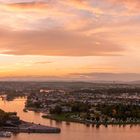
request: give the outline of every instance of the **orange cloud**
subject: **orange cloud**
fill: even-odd
[[[44,2],[21,2],[19,3],[14,3],[6,4],[5,7],[6,5],[9,9],[13,10],[26,11],[31,11],[42,10],[40,11],[47,10],[49,7],[50,9],[50,3]]]
[[[23,10],[26,9],[37,9],[46,8],[48,6],[46,2],[28,2],[26,3],[16,3],[8,4],[9,7],[15,8],[19,9],[18,8]]]
[[[3,31],[3,34],[0,35],[0,47],[1,53],[5,54],[24,55],[44,55],[65,56],[83,56],[102,55],[115,55],[120,54],[121,51],[123,51],[123,48],[104,39],[99,38],[95,36],[86,36],[86,35],[63,30],[59,30],[54,30],[34,31]]]
[[[109,2],[113,4],[115,5],[113,6],[120,5],[118,6],[123,6],[124,8],[124,10],[129,10],[131,12],[136,12],[140,10],[139,7],[140,9],[140,0],[106,0],[104,1]]]
[[[101,15],[99,14],[103,14],[103,9],[101,9],[101,8],[96,6],[94,3],[94,5],[90,2],[94,2],[90,0],[68,0],[64,1],[62,0],[65,4],[73,6],[75,8],[80,9],[78,10],[83,10],[96,14],[96,16]]]
[[[119,3],[118,1],[114,0],[103,0],[99,1],[93,0],[62,0],[58,1],[54,0],[55,1],[39,2],[24,2],[19,3],[7,4],[10,8],[5,9],[5,7],[0,7],[0,18],[3,19],[0,24],[2,28],[9,28],[6,30],[1,30],[0,41],[0,53],[20,55],[24,55],[28,54],[33,55],[48,55],[71,56],[80,56],[99,55],[103,56],[108,55],[120,55],[124,50],[128,50],[130,47],[130,41],[131,39],[131,44],[135,45],[134,42],[136,42],[135,35],[131,36],[131,34],[135,34],[134,32],[130,31],[130,27],[139,21],[130,21],[133,16],[123,17],[118,11],[118,4],[115,9],[112,8],[108,13],[108,4]],[[140,26],[136,25],[134,29],[138,30]],[[17,8],[21,9],[18,11],[10,10],[13,9]],[[101,14],[101,17],[97,18],[97,14]],[[115,16],[114,16],[112,11],[115,11]],[[61,16],[57,14],[61,12]],[[129,33],[126,37],[125,33]],[[43,9],[43,11],[38,11]],[[137,40],[137,44],[139,43]]]

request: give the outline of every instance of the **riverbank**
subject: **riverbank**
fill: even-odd
[[[90,125],[98,125],[96,126],[101,125],[106,125],[104,126],[109,125],[140,125],[140,120],[136,121],[121,121],[123,120],[117,121],[113,121],[109,120],[111,121],[108,121],[104,122],[106,121],[101,121],[97,122],[97,121],[86,120],[78,119],[67,117],[67,116],[71,115],[68,113],[62,114],[56,115],[58,114],[50,114],[44,110],[43,109],[31,108],[26,108],[26,110],[38,112],[45,114],[47,115],[42,115],[42,118],[44,118],[57,121],[62,121],[70,123],[71,122],[75,123],[79,123],[88,125],[92,124]],[[75,114],[71,113],[72,114],[74,115]]]
[[[41,117],[42,113],[36,113],[32,111],[24,112],[23,109],[25,104],[25,100],[23,99],[19,99],[17,100],[16,100],[9,102],[0,101],[0,105],[3,110],[12,112],[15,111],[19,114],[18,115],[21,119],[22,120],[29,122],[33,122],[37,124],[41,124],[49,126],[57,127],[61,128],[61,133],[57,134],[47,134],[29,133],[20,133],[12,135],[11,138],[0,138],[0,140],[2,139],[14,140],[61,140],[86,140],[84,139],[91,140],[95,139],[105,140],[103,139],[112,140],[119,140],[121,136],[121,139],[125,139],[130,140],[134,139],[135,140],[139,140],[140,125],[110,125],[107,127],[101,125],[98,129],[95,124],[93,127],[91,124],[89,128],[89,126],[78,123],[77,123],[57,122],[49,119],[45,119]],[[11,108],[14,106],[16,108]]]
[[[98,121],[83,120],[74,119],[70,118],[67,118],[66,115],[62,114],[61,115],[51,114],[52,115],[48,114],[50,115],[44,115],[41,117],[45,118],[57,121],[63,121],[71,123],[70,122],[80,123],[88,125],[92,124],[90,125],[98,125],[96,126],[101,125],[106,125],[104,126],[109,125],[140,125],[140,121],[135,122],[133,121],[105,121],[107,122],[100,121],[96,122]]]
[[[9,126],[1,127],[0,130],[3,131],[7,131],[15,133],[59,133],[61,132],[60,128],[57,128],[43,125],[39,124],[32,123],[23,121],[21,121],[21,124],[16,127],[7,127]]]

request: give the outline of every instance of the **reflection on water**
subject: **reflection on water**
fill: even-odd
[[[86,140],[84,139],[91,140],[113,140],[125,140],[123,139],[130,140],[139,140],[140,138],[140,133],[139,135],[140,130],[140,126],[135,126],[129,125],[125,126],[107,126],[109,127],[102,126],[98,128],[97,128],[94,126],[86,126],[82,124],[74,123],[58,122],[47,119],[43,119],[41,116],[43,115],[40,113],[30,111],[28,112],[23,112],[23,110],[25,101],[26,100],[22,98],[11,101],[4,101],[0,100],[0,108],[6,111],[16,111],[22,120],[38,123],[51,126],[60,127],[62,132],[59,134],[26,134],[22,133],[14,135],[10,140]],[[5,138],[1,138],[1,140],[5,140]]]

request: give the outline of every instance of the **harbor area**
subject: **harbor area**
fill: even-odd
[[[20,123],[19,125],[15,127],[7,126],[1,128],[3,132],[4,131],[7,131],[15,133],[59,133],[61,132],[60,128],[57,128],[43,125],[39,124],[30,123],[30,122],[21,121],[21,125]]]

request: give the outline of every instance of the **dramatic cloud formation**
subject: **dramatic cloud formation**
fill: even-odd
[[[114,14],[108,13],[107,7],[113,3],[119,3],[118,1],[106,0],[107,4],[103,4],[103,0],[99,1],[93,0],[65,0],[53,1],[45,0],[43,1],[9,1],[0,5],[0,16],[2,20],[1,25],[2,30],[7,30],[5,31],[1,31],[1,35],[0,40],[1,41],[0,50],[1,53],[21,55],[57,55],[70,56],[91,55],[122,55],[122,51],[129,47],[123,41],[123,44],[119,41],[126,38],[126,35],[122,35],[126,32],[130,33],[130,19],[132,20],[132,24],[135,24],[135,20],[133,21],[131,16],[126,18],[118,14],[114,19]],[[113,13],[118,12],[119,9],[116,8]],[[128,35],[127,39],[131,37],[131,34],[130,37]],[[132,41],[135,41],[132,36]],[[110,18],[110,21],[107,19]]]
[[[109,72],[120,72],[138,73],[140,69],[140,58],[139,54],[140,50],[140,0],[0,0],[0,54],[1,54],[0,59],[4,55],[13,55],[13,57],[24,57],[24,60],[28,55],[35,56],[31,59],[32,63],[27,62],[27,64],[23,63],[24,68],[21,66],[23,62],[20,62],[20,66],[16,62],[10,67],[14,70],[14,66],[17,65],[17,67],[22,67],[30,76],[31,65],[38,65],[40,64],[35,62],[45,62],[41,64],[45,66],[45,71],[41,71],[45,76],[52,72],[53,68],[53,75],[56,69],[60,69],[59,64],[64,68],[57,73],[60,74],[64,73],[67,74],[79,71],[85,73],[99,72],[107,72],[106,67],[114,67],[117,69],[108,69]],[[56,63],[50,64],[46,63],[46,59],[37,61],[33,58],[38,56],[41,58],[43,56],[51,56],[55,58]],[[67,56],[70,60],[63,62],[57,62],[58,58],[62,57]],[[3,69],[7,66],[2,66],[0,71],[6,75]],[[76,55],[81,60],[75,61],[73,59]],[[16,68],[15,72],[23,73],[22,69],[18,70]],[[98,69],[90,69],[91,65],[93,65]],[[51,70],[45,65],[52,65]],[[73,60],[75,63],[76,67],[73,65]],[[90,56],[90,58],[81,58]],[[6,62],[8,58],[4,58]],[[89,66],[85,66],[87,62]],[[85,68],[81,68],[82,64]],[[101,71],[100,67],[103,67]],[[9,66],[6,68],[10,69]]]
[[[35,31],[10,31],[12,32],[1,30],[0,39],[1,53],[5,54],[26,55],[51,55],[70,56],[99,55],[113,55],[118,54],[115,52],[118,52],[122,50],[122,48],[110,42],[105,40],[104,38],[102,39],[95,36],[96,37],[88,37],[82,34],[71,32],[66,32],[63,30],[55,30]]]

